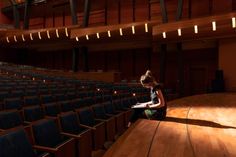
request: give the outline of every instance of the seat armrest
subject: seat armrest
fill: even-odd
[[[57,152],[59,150],[56,148],[52,148],[38,145],[33,145],[32,147],[37,150],[46,152],[53,153]]]
[[[62,135],[65,136],[77,139],[81,138],[80,135],[77,135],[64,132],[61,132]]]
[[[94,130],[96,130],[96,128],[95,127],[91,127],[86,125],[80,124],[80,126],[86,128]]]
[[[97,121],[108,122],[108,120],[106,119],[96,119],[98,118],[94,119]]]

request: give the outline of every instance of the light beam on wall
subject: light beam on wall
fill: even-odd
[[[178,36],[182,36],[182,32],[180,28],[178,30]]]
[[[87,35],[86,34],[86,39],[89,40],[89,36]]]
[[[8,43],[10,43],[9,37],[6,37],[7,44]]]
[[[68,28],[65,28],[65,33],[67,38],[69,36],[68,32]]]
[[[76,35],[76,40],[78,43],[79,39]]]
[[[31,32],[30,35],[30,39],[33,40],[33,37]]]
[[[164,32],[162,33],[164,40],[166,37],[166,32]]]
[[[198,32],[198,26],[196,25],[194,25],[194,33],[197,34]]]
[[[111,37],[111,33],[109,29],[108,33],[108,37]]]
[[[149,24],[145,23],[145,31],[147,34],[149,30],[148,29],[148,25]]]
[[[122,28],[119,29],[120,33],[120,36],[123,36],[123,32]]]
[[[56,29],[56,34],[57,38],[61,37],[59,35],[58,29]]]
[[[42,33],[38,32],[38,36],[40,40],[42,39],[41,34]]]
[[[232,17],[232,28],[236,28],[236,21],[235,17]]]
[[[96,33],[98,40],[100,37],[99,33]]]
[[[25,38],[23,33],[21,36],[22,37],[22,41],[25,42]]]
[[[216,22],[214,20],[212,23],[212,30],[215,31],[216,31]]]
[[[47,36],[49,40],[50,38],[50,33],[48,29],[47,31]]]
[[[132,33],[135,34],[135,26],[132,26]]]
[[[14,41],[17,42],[17,39],[15,35],[14,36]]]

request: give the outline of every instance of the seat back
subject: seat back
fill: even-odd
[[[55,117],[61,112],[60,107],[57,103],[49,103],[47,104],[43,104],[42,107],[43,105],[45,115]]]
[[[22,124],[22,120],[19,113],[15,110],[11,110],[13,111],[4,111],[0,112],[0,128],[3,129],[8,129],[13,128]]]
[[[40,105],[40,98],[39,100],[38,96],[27,96],[26,98],[25,96],[24,102],[25,100],[24,104],[25,106],[29,106]]]
[[[97,105],[93,105],[92,108],[94,112],[94,114],[96,118],[103,119],[107,117],[103,106],[99,104]]]
[[[43,104],[50,103],[54,101],[53,97],[50,95],[42,95],[40,96],[41,100],[41,104]]]
[[[105,111],[107,114],[114,114],[115,112],[114,108],[111,102],[107,102],[103,103]]]
[[[24,115],[25,121],[31,122],[36,121],[42,119],[43,119],[44,116],[42,111],[40,107],[41,106],[29,106],[31,107],[26,107],[22,110],[24,111]]]
[[[80,109],[78,112],[81,125],[82,124],[90,126],[94,126],[95,125],[95,121],[94,116],[90,108],[82,108],[84,109]]]
[[[36,155],[32,148],[32,147],[28,139],[24,130],[22,129],[18,129],[20,130],[11,131],[4,135],[1,135],[0,138],[0,146],[1,150],[0,153],[0,157],[36,157]]]
[[[21,108],[23,105],[23,101],[19,98],[8,98],[10,99],[5,99],[5,104],[4,108],[8,110],[9,109],[21,109]]]
[[[81,130],[79,123],[79,120],[76,113],[74,112],[66,112],[68,113],[60,114],[59,117],[62,131],[68,133],[75,134],[79,134]]]
[[[54,147],[62,142],[62,139],[57,126],[53,120],[43,119],[45,120],[38,121],[33,124],[32,123],[32,128],[34,136],[35,143],[38,145],[49,147]]]
[[[61,107],[62,112],[64,112],[73,111],[75,108],[74,104],[69,101],[62,101],[64,102],[59,102],[59,103]]]

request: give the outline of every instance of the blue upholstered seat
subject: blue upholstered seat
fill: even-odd
[[[74,134],[78,134],[85,130],[85,129],[80,127],[79,122],[79,120],[76,113],[72,112],[67,113],[62,115],[60,115],[60,120],[63,133],[64,132]]]
[[[18,112],[16,111],[4,111],[0,112],[0,129],[7,129],[12,128],[18,126],[22,124],[22,120]]]
[[[59,105],[56,103],[49,103],[47,104],[43,104],[45,115],[55,117],[61,112]]]
[[[37,156],[27,138],[26,134],[23,129],[21,129],[16,131],[15,131],[7,133],[7,134],[0,136],[0,157],[37,157]]]
[[[94,116],[92,112],[89,108],[85,108],[78,111],[81,124],[83,124],[89,126],[93,126],[97,123],[96,122],[94,118]]]
[[[19,98],[8,98],[10,99],[5,99],[5,107],[3,108],[8,109],[20,109],[23,105],[23,101]]]
[[[24,108],[24,115],[25,121],[31,122],[36,121],[42,119],[43,119],[44,116],[42,111],[40,107],[38,106],[30,106],[32,107],[28,107]]]
[[[32,125],[35,141],[36,144],[39,145],[49,147],[55,147],[64,141],[64,140],[60,134],[59,130],[54,121],[52,120],[46,120],[46,119]]]

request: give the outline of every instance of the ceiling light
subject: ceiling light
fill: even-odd
[[[182,34],[180,27],[178,30],[178,36],[181,36]]]
[[[122,28],[119,29],[120,33],[120,36],[123,36],[123,32]]]
[[[196,25],[194,25],[194,31],[196,35],[198,32],[198,26]]]
[[[236,28],[236,22],[235,17],[232,17],[232,28]]]
[[[132,33],[135,34],[135,26],[132,26]]]
[[[108,37],[111,37],[111,33],[109,29],[108,33]]]
[[[47,36],[49,40],[50,38],[50,33],[48,29],[47,31]]]
[[[150,30],[148,30],[148,25],[149,24],[145,23],[145,31],[146,33]]]
[[[216,31],[216,22],[214,20],[212,23],[212,30],[215,31]]]
[[[164,39],[165,37],[166,39],[166,32],[164,32],[162,34]]]

